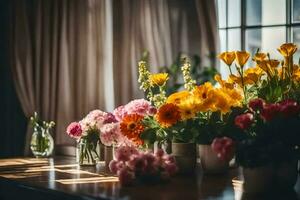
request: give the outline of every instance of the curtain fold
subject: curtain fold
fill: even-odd
[[[30,1],[24,0],[15,0],[12,7],[11,42],[12,68],[16,91],[21,103],[22,108],[25,114],[28,118],[36,111],[41,115],[42,120],[53,120],[57,122],[54,135],[56,144],[73,144],[74,142],[65,133],[65,128],[71,121],[80,119],[89,111],[97,108],[104,109],[105,105],[104,90],[104,76],[103,69],[105,65],[103,57],[105,47],[104,43],[106,35],[105,28],[105,0],[34,0]],[[26,153],[28,153],[29,141],[31,133],[30,128],[27,132]]]
[[[170,65],[175,59],[180,52],[200,55],[202,61],[202,65],[210,66],[214,66],[214,57],[217,46],[217,39],[216,16],[214,1],[208,0],[162,0],[158,1],[150,0],[113,0],[114,32],[114,49],[113,53],[115,89],[115,99],[116,105],[123,104],[134,98],[141,97],[142,93],[138,89],[137,76],[138,78],[137,64],[141,57],[144,50],[149,51],[150,55],[149,60],[152,72],[157,72],[159,66]]]

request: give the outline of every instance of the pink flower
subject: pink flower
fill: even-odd
[[[261,111],[263,108],[265,104],[264,100],[260,98],[256,98],[258,99],[254,99],[249,102],[249,108],[253,111]]]
[[[157,113],[157,109],[155,107],[151,107],[149,110],[148,114],[153,116],[154,115]]]
[[[85,131],[90,128],[90,127],[95,126],[100,130],[104,123],[105,117],[107,114],[107,113],[100,110],[93,110],[83,119],[79,122],[83,130],[84,131]]]
[[[135,154],[138,154],[137,148],[136,150],[134,147],[128,146],[120,146],[120,148],[119,146],[115,152],[115,156],[118,161],[125,161],[123,162],[130,160],[130,157]]]
[[[178,169],[175,163],[166,163],[165,168],[165,170],[169,173],[167,174],[172,175],[176,174],[177,170],[178,172]]]
[[[136,114],[144,116],[148,114],[149,112],[149,111],[152,107],[150,102],[144,99],[136,99],[138,100],[134,100],[128,103],[125,107],[129,115],[130,114]]]
[[[155,154],[157,157],[162,157],[165,153],[163,149],[158,149]]]
[[[241,129],[248,129],[252,124],[254,120],[253,114],[251,113],[244,113],[246,114],[242,114],[236,117],[235,120],[235,125]]]
[[[106,146],[110,146],[114,144],[118,144],[118,143],[121,139],[121,133],[119,125],[119,123],[111,123],[109,124],[104,124],[100,130],[101,131],[100,138],[101,142]]]
[[[300,107],[296,101],[292,100],[285,100],[280,103],[280,111],[283,115],[285,117],[291,117],[299,114],[300,110]]]
[[[131,185],[132,184],[135,177],[133,172],[131,171],[127,168],[124,168],[118,171],[118,176],[121,184],[125,186]]]
[[[67,133],[70,137],[78,139],[79,138],[82,136],[82,130],[81,125],[77,122],[73,122],[67,127],[67,131],[66,131]]]
[[[234,145],[233,140],[227,137],[222,137],[224,138],[215,138],[212,143],[211,146],[212,149],[217,155],[221,160],[225,160],[228,161],[232,159],[234,155]]]
[[[128,114],[125,108],[125,106],[120,106],[116,108],[113,112],[114,116],[115,116],[116,120],[121,121],[122,121],[123,118]]]
[[[164,158],[165,162],[170,163],[175,163],[176,162],[174,157],[170,155],[165,155],[164,157],[163,155],[163,160]]]
[[[279,112],[280,112],[280,108],[279,104],[273,103],[275,104],[268,104],[264,106],[263,110],[262,110],[260,115],[262,119],[264,119],[266,121],[271,121],[274,117],[278,116]]]
[[[118,170],[117,163],[118,165],[118,161],[114,160],[111,160],[113,161],[110,161],[109,166],[110,171],[115,174],[116,174]]]
[[[112,113],[107,113],[104,117],[104,124],[113,123],[114,123],[118,122],[115,117]]]

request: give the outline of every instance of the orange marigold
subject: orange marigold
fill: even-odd
[[[136,114],[131,114],[124,117],[120,125],[121,133],[129,139],[132,140],[135,144],[139,145],[143,144],[143,142],[140,138],[140,134],[144,131],[144,127],[142,123],[142,121],[144,117],[140,115]]]
[[[162,105],[158,110],[157,115],[156,113],[156,118],[160,125],[164,127],[169,127],[173,125],[178,122],[181,118],[180,114],[179,107],[174,104],[170,103],[169,103]]]

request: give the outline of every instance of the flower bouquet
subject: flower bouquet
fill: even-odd
[[[107,113],[99,110],[92,111],[84,118],[79,122],[73,122],[68,126],[66,131],[68,135],[76,140],[78,144],[78,151],[77,156],[79,165],[95,165],[100,159],[100,142],[110,147],[113,143],[117,143],[121,138],[119,131],[119,125],[114,117],[111,113]]]
[[[205,144],[200,146],[203,168],[207,171],[207,168],[215,168],[211,170],[217,172],[222,170],[215,166],[217,162],[222,166],[228,166],[228,162],[233,157],[224,156],[219,159],[209,146],[215,137],[225,136],[225,128],[229,129],[227,123],[228,120],[234,121],[230,116],[230,114],[234,108],[242,107],[242,98],[241,91],[228,84],[221,80],[220,75],[216,76],[216,80],[222,83],[221,87],[214,87],[211,83],[207,82],[201,85],[196,86],[196,82],[190,75],[190,64],[187,58],[183,58],[182,71],[185,90],[174,93],[167,97],[165,94],[165,85],[168,78],[168,74],[152,74],[148,71],[146,62],[142,60],[139,64],[139,69],[140,75],[139,80],[142,89],[146,92],[147,96],[157,109],[157,113],[152,116],[144,118],[143,122],[145,129],[141,136],[144,140],[152,142],[157,141],[161,142],[172,141],[172,153],[175,157],[179,168],[179,172],[194,172],[196,161],[196,143]],[[228,148],[232,148],[231,142]],[[205,153],[207,149],[210,153]]]
[[[292,188],[297,178],[297,161],[299,157],[300,133],[299,135],[300,121],[300,112],[299,99],[300,85],[299,80],[300,70],[299,65],[293,64],[293,54],[296,52],[297,48],[294,44],[288,43],[280,46],[279,51],[284,57],[283,61],[274,60],[267,54],[257,52],[253,58],[256,64],[254,68],[244,69],[244,65],[250,56],[246,51],[241,54],[229,52],[221,54],[220,58],[227,64],[230,70],[234,59],[237,63],[236,68],[238,75],[231,74],[225,84],[234,84],[243,90],[244,102],[243,112],[237,115],[234,120],[235,127],[230,130],[234,133],[235,153],[237,163],[243,167],[244,181],[244,188],[246,192],[253,193],[257,193],[277,188]],[[216,142],[215,148],[220,154],[226,150],[226,143],[223,144]]]

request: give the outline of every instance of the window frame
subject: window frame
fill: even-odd
[[[293,22],[293,4],[294,0],[286,0],[286,23],[282,24],[261,25],[247,25],[246,22],[246,0],[239,0],[241,1],[240,6],[241,18],[241,22],[240,26],[228,26],[228,1],[230,0],[220,0],[222,1],[226,1],[225,5],[226,13],[226,26],[224,27],[219,27],[219,14],[217,10],[217,13],[218,21],[217,25],[218,31],[223,30],[225,30],[226,36],[226,51],[228,51],[228,45],[229,47],[228,40],[228,30],[235,29],[240,29],[241,39],[240,43],[241,45],[241,50],[245,50],[246,42],[246,30],[253,29],[271,28],[274,27],[285,27],[286,35],[285,43],[286,42],[293,42],[293,34],[292,30],[295,26],[296,28],[300,28],[300,22]],[[216,4],[218,7],[218,0],[216,0]]]

